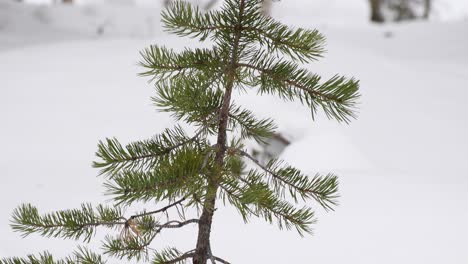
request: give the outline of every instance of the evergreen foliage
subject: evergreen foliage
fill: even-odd
[[[316,30],[289,27],[263,15],[259,9],[260,0],[226,0],[221,10],[202,12],[185,2],[175,2],[161,14],[166,30],[180,36],[186,36],[214,44],[210,49],[186,49],[180,52],[154,45],[141,51],[142,76],[149,76],[155,84],[155,95],[152,99],[156,107],[164,112],[169,112],[176,120],[195,127],[195,133],[188,135],[179,124],[150,139],[124,144],[114,138],[99,141],[96,160],[93,164],[106,179],[105,188],[114,203],[113,207],[84,205],[79,209],[40,214],[37,208],[29,204],[20,205],[13,213],[12,228],[25,236],[35,233],[48,237],[60,237],[88,242],[99,227],[110,228],[113,235],[108,235],[103,242],[103,255],[137,261],[150,261],[155,264],[184,263],[190,260],[197,264],[229,262],[213,255],[210,241],[211,223],[217,199],[235,207],[246,223],[251,217],[259,217],[270,223],[276,223],[280,228],[295,229],[301,235],[312,233],[312,225],[317,221],[310,206],[297,206],[297,202],[308,204],[313,201],[326,210],[334,210],[338,196],[338,178],[333,174],[309,176],[280,160],[273,160],[264,165],[251,156],[241,143],[248,138],[263,143],[274,134],[276,127],[273,120],[257,118],[253,112],[237,104],[231,97],[233,91],[255,91],[259,94],[273,94],[287,101],[298,101],[310,110],[313,119],[321,109],[328,118],[347,123],[355,117],[355,109],[358,97],[358,81],[339,76],[326,80],[299,66],[321,58],[325,38]],[[156,236],[164,230],[184,227],[191,224],[199,227],[196,248],[185,252],[171,247],[155,253],[149,246]],[[72,256],[58,261],[48,253],[22,258],[2,259],[0,263],[104,263],[102,256],[80,247]],[[155,202],[167,205],[158,209],[153,209],[125,216],[125,209],[137,202]],[[198,212],[197,217],[188,219],[186,214]]]

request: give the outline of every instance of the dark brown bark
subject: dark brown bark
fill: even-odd
[[[220,172],[224,164],[224,158],[226,153],[227,147],[226,143],[227,139],[227,127],[229,115],[229,109],[231,100],[231,96],[237,69],[239,42],[242,29],[242,23],[245,0],[240,0],[240,5],[239,16],[235,33],[232,54],[227,69],[227,77],[226,89],[224,94],[223,101],[219,114],[219,123],[215,159],[215,169],[211,175],[209,175],[207,190],[201,217],[199,221],[199,229],[195,254],[193,257],[193,264],[206,264],[208,259],[210,258],[211,251],[210,238],[212,222],[215,206],[217,192],[221,175]]]
[[[370,20],[373,22],[379,23],[383,23],[384,22],[384,18],[381,10],[382,4],[382,0],[369,0],[370,4],[371,14]]]

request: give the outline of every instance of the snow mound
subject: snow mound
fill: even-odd
[[[81,5],[77,6],[63,5],[28,5],[2,0],[0,4],[0,49],[21,47],[39,43],[51,43],[59,41],[108,38],[122,38],[145,39],[157,37],[163,33],[160,23],[160,7],[143,7],[119,5]]]
[[[363,171],[368,170],[372,167],[371,163],[351,140],[343,134],[338,131],[333,130],[313,129],[309,129],[304,137],[294,142],[286,148],[281,158],[287,161],[291,161],[292,165],[301,168],[307,168],[311,171],[319,171],[328,172],[336,170],[345,171]]]

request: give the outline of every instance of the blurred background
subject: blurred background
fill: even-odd
[[[434,263],[468,264],[468,137],[468,0],[282,0],[265,2],[262,11],[288,25],[319,29],[327,38],[327,53],[323,59],[305,67],[326,77],[338,73],[360,79],[362,96],[358,118],[349,125],[337,124],[321,116],[313,123],[306,108],[267,96],[255,97],[251,92],[235,94],[235,100],[251,109],[261,117],[274,117],[279,125],[277,141],[272,141],[269,146],[252,146],[252,151],[267,158],[280,157],[309,173],[333,171],[340,176],[340,205],[335,212],[326,213],[317,208],[319,221],[315,228],[315,235],[301,238],[294,232],[283,231],[257,220],[245,225],[233,209],[220,207],[215,214],[212,245],[216,252],[233,263],[351,263],[355,264]],[[24,202],[32,202],[44,211],[78,207],[82,202],[103,203],[110,197],[102,196],[102,179],[91,165],[98,140],[114,136],[125,142],[147,138],[174,123],[170,116],[156,111],[149,99],[153,92],[148,80],[137,76],[139,51],[150,44],[164,45],[180,50],[187,46],[206,46],[211,44],[167,35],[160,21],[160,12],[171,0],[0,0],[0,187],[0,257],[22,256],[47,250],[57,256],[65,256],[75,249],[76,242],[30,236],[24,239],[10,229],[9,224],[12,209]],[[164,233],[153,244],[154,249],[178,244],[183,249],[191,249],[195,242],[195,228],[190,227],[180,231]],[[192,0],[203,10],[218,9],[223,0]],[[99,240],[109,230],[103,230],[89,246],[99,251]]]

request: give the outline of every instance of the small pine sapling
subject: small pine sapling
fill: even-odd
[[[152,138],[124,145],[114,138],[99,142],[94,165],[106,179],[104,187],[115,203],[111,206],[83,204],[81,208],[44,214],[39,213],[37,208],[29,204],[20,205],[13,213],[12,228],[25,236],[35,232],[43,236],[90,241],[98,228],[108,228],[117,234],[107,236],[103,242],[103,255],[137,261],[150,261],[155,264],[184,263],[191,260],[196,264],[217,263],[229,263],[216,255],[210,242],[213,214],[220,201],[234,206],[246,222],[252,217],[259,217],[270,223],[276,223],[280,228],[295,229],[301,235],[312,232],[311,226],[315,223],[314,211],[308,206],[298,207],[297,202],[316,202],[326,210],[333,210],[338,198],[338,180],[334,174],[308,176],[281,160],[273,160],[264,165],[250,155],[241,142],[247,139],[264,142],[273,135],[276,127],[272,119],[259,119],[250,111],[237,104],[232,97],[234,91],[256,91],[258,95],[267,94],[275,95],[286,101],[298,101],[309,109],[313,120],[319,110],[323,111],[328,118],[347,123],[354,117],[358,97],[358,81],[339,76],[323,81],[321,77],[299,66],[322,57],[324,38],[318,31],[286,26],[261,13],[261,0],[226,0],[222,9],[203,13],[188,3],[175,1],[161,14],[167,32],[211,42],[212,48],[186,49],[180,52],[154,45],[143,50],[141,64],[144,69],[142,76],[150,76],[155,85],[154,103],[162,112],[170,112],[175,119],[195,128],[195,132],[189,136],[179,124]],[[195,249],[184,252],[172,247],[155,253],[149,246],[162,230],[181,228],[187,225],[199,225]],[[55,259],[47,252],[34,257],[2,259],[0,263],[104,263],[104,257],[81,246],[67,259]],[[123,209],[137,202],[167,203],[165,207],[151,209],[126,216]],[[162,221],[161,213],[170,219]]]

